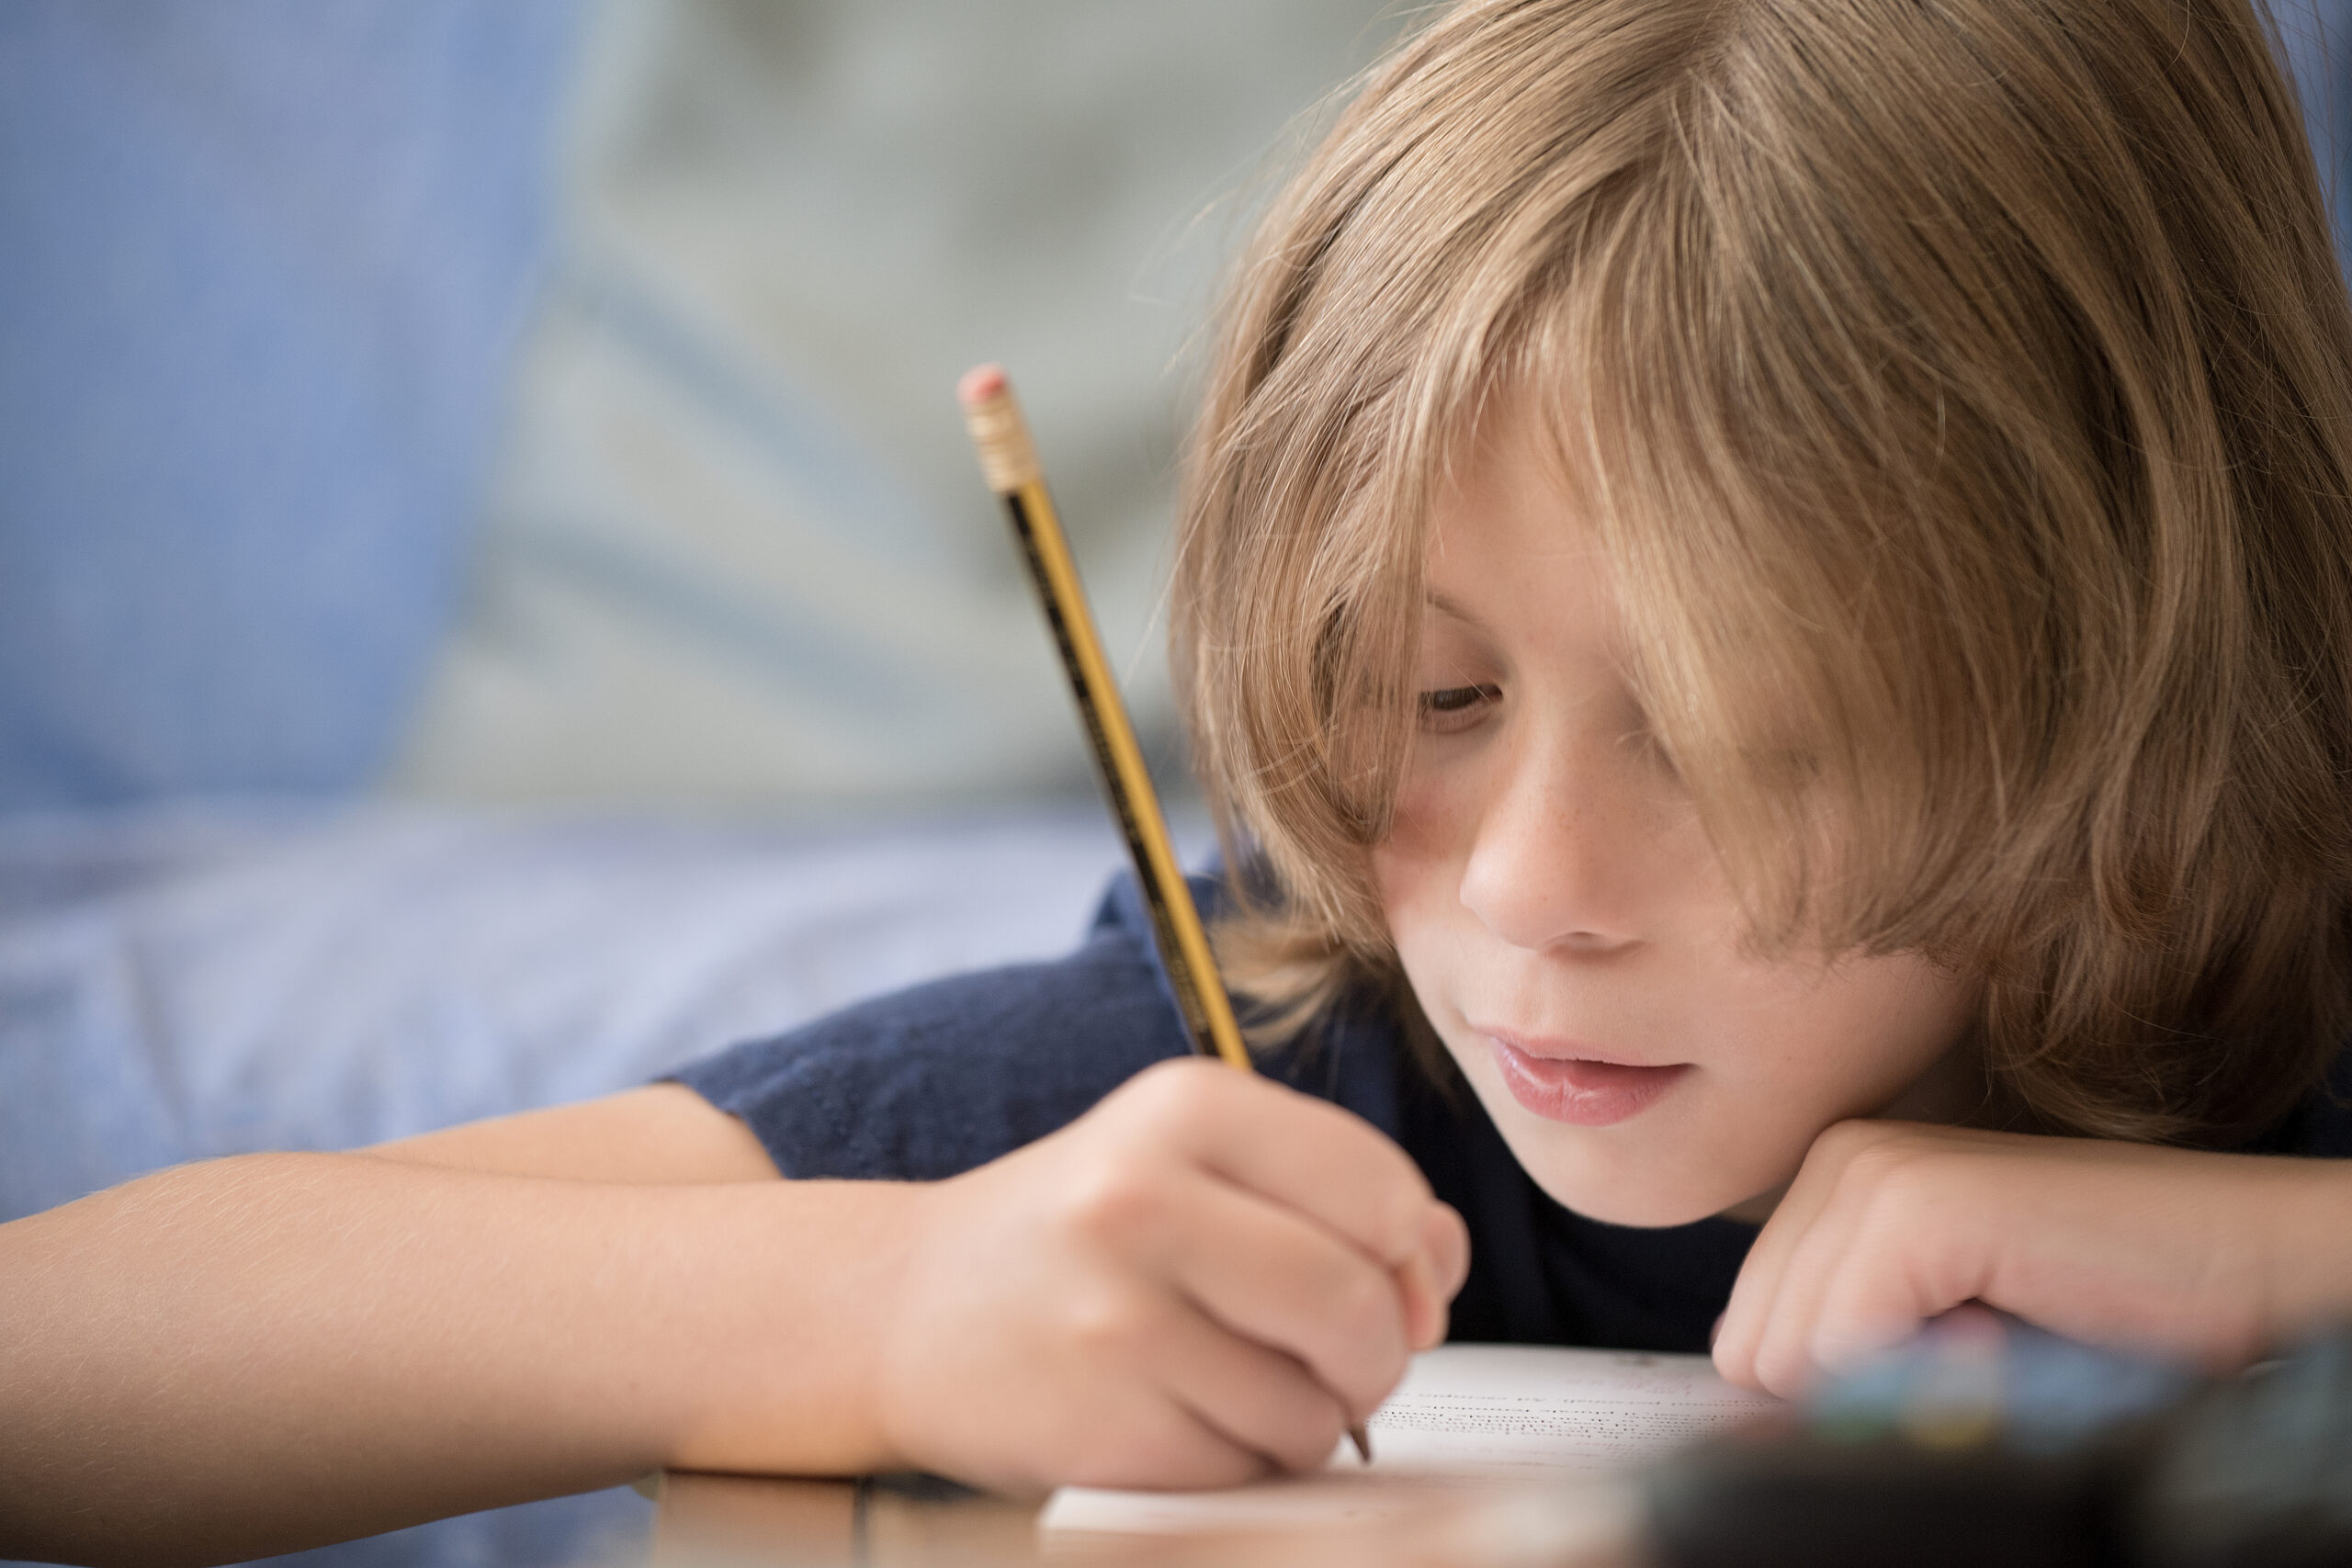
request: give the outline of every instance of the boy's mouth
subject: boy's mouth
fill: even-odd
[[[1651,1105],[1687,1074],[1691,1063],[1647,1066],[1606,1059],[1572,1042],[1533,1041],[1481,1030],[1492,1050],[1501,1079],[1516,1100],[1528,1111],[1550,1120],[1583,1126],[1606,1126],[1626,1120]]]

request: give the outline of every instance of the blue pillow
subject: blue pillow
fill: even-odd
[[[373,781],[454,610],[481,469],[494,441],[503,377],[547,248],[548,143],[578,21],[574,0],[231,0],[198,6],[110,0],[13,0],[0,10],[0,810],[197,795],[333,793]]]

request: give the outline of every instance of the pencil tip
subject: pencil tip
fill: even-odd
[[[1007,389],[1007,378],[1001,367],[992,362],[975,367],[965,373],[958,381],[957,393],[960,401],[967,410],[976,409],[1004,393]]]

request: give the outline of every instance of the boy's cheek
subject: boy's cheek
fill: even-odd
[[[1448,913],[1459,915],[1459,874],[1430,841],[1428,831],[1407,821],[1400,812],[1396,830],[1374,848],[1370,858],[1374,884],[1397,957],[1410,986],[1435,1023],[1438,1012],[1449,1006],[1463,961],[1458,947],[1464,937]]]
[[[1427,797],[1433,793],[1431,786],[1407,784],[1401,791],[1394,807],[1388,832],[1374,847],[1370,855],[1375,891],[1394,927],[1400,915],[1409,919],[1413,909],[1453,873],[1451,886],[1459,888],[1459,866],[1449,866],[1444,812]]]

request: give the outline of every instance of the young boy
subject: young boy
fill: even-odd
[[[2352,1307],[2352,1166],[2278,1156],[2352,1152],[2346,1113],[2319,1089],[2352,1019],[2352,327],[2290,101],[2244,0],[1974,0],[1863,8],[1837,0],[1482,0],[1448,12],[1385,64],[1272,212],[1239,271],[1195,445],[1176,588],[1178,667],[1205,778],[1247,874],[1220,893],[1224,958],[1261,1020],[1267,1078],[1189,1061],[1128,893],[1069,961],[945,981],[710,1060],[665,1086],[344,1156],[261,1156],[165,1172],[0,1230],[0,1551],[94,1561],[206,1561],[625,1479],[658,1465],[832,1472],[911,1464],[1016,1490],[1070,1481],[1191,1486],[1318,1463],[1423,1346],[1454,1336],[1693,1348],[1773,1391],[1971,1298],[2071,1333],[2226,1362]]]

